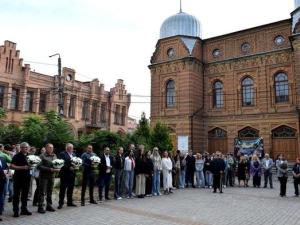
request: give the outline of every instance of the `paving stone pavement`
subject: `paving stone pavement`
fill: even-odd
[[[113,200],[104,202],[97,205],[90,205],[88,204],[84,207],[79,206],[75,208],[66,207],[53,213],[48,212],[43,215],[36,213],[36,207],[29,207],[33,212],[33,216],[22,216],[19,218],[12,218],[12,213],[10,208],[5,210],[3,220],[0,224],[11,225],[77,225],[93,225],[98,224],[119,225],[176,225],[180,224],[185,225],[247,225],[251,224],[260,225],[300,225],[300,198],[293,197],[293,185],[290,181],[288,184],[288,197],[284,198],[279,197],[279,184],[275,182],[275,189],[256,189],[252,187],[246,188],[226,188],[223,194],[213,194],[211,189],[192,189],[176,190],[171,195],[141,199],[125,199],[117,201]]]

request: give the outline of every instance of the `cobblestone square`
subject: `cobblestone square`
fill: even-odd
[[[256,189],[252,187],[246,188],[226,188],[223,194],[213,194],[211,189],[193,189],[175,190],[174,194],[160,197],[153,197],[142,199],[125,199],[118,201],[113,200],[104,202],[97,205],[87,205],[84,207],[79,206],[75,208],[66,207],[53,213],[48,212],[43,215],[36,213],[36,208],[29,206],[34,215],[27,217],[13,218],[11,209],[6,207],[2,224],[9,225],[46,225],[50,224],[61,225],[75,225],[82,224],[86,225],[103,224],[116,224],[145,225],[174,225],[178,224],[189,225],[246,225],[250,224],[261,225],[293,225],[300,224],[300,218],[299,209],[300,199],[293,197],[293,184],[289,181],[287,193],[288,197],[284,198],[279,197],[279,184],[275,182],[275,189]],[[9,203],[8,207],[11,207]]]

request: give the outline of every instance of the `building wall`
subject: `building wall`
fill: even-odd
[[[98,79],[86,82],[81,82],[76,80],[76,73],[74,69],[68,68],[63,68],[62,75],[62,81],[64,84],[64,116],[71,125],[75,135],[95,129],[103,129],[118,132],[127,132],[127,127],[126,123],[130,104],[130,94],[128,94],[125,86],[123,80],[119,79],[113,88],[108,91],[104,90],[104,85],[100,83]],[[47,111],[53,110],[58,111],[58,102],[59,98],[58,94],[59,80],[58,76],[51,76],[34,72],[30,70],[30,64],[23,65],[23,61],[20,57],[20,51],[16,49],[16,44],[9,41],[5,41],[4,45],[0,47],[0,86],[4,87],[3,106],[8,112],[6,123],[20,123],[26,115],[31,113],[38,114]],[[12,101],[13,88],[17,89],[19,92],[17,109],[12,109],[11,103]],[[33,92],[32,107],[27,113],[26,109],[26,97],[28,92]],[[41,100],[45,94],[45,108],[40,109]],[[115,112],[116,105],[119,105],[123,112]],[[87,112],[84,115],[83,111]]]
[[[290,42],[292,21],[290,19],[204,40],[195,38],[196,43],[191,53],[184,51],[181,35],[159,40],[150,65],[151,75],[151,91],[152,96],[151,115],[151,122],[161,120],[174,129],[174,135],[179,136],[183,134],[193,138],[193,142],[189,138],[189,148],[198,151],[207,151],[209,139],[208,133],[217,128],[223,129],[227,134],[226,152],[233,151],[234,143],[234,138],[238,137],[239,131],[246,127],[250,127],[256,129],[264,140],[265,151],[272,153],[272,130],[281,126],[287,126],[296,131],[296,139],[299,135],[299,117],[297,99],[299,102],[299,83],[300,73],[297,61],[300,49],[296,47],[296,41]],[[277,103],[275,99],[275,75],[282,72],[288,76],[288,90],[289,94],[288,101]],[[176,104],[175,109],[169,109],[163,103],[166,99],[164,80],[174,79],[176,84]],[[245,107],[242,103],[242,80],[247,77],[251,77],[253,81],[253,105]],[[223,82],[223,106],[219,108],[214,105],[214,96],[213,85],[217,81]],[[168,58],[167,50],[174,47],[176,54],[174,58]],[[279,37],[284,41],[279,44],[275,44]],[[244,43],[249,43],[249,48],[242,47]],[[160,93],[160,98],[156,97],[157,93]],[[219,54],[213,54],[217,49]],[[188,73],[182,68],[187,68]],[[299,150],[299,146],[296,155]]]

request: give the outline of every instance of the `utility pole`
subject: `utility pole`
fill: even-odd
[[[58,56],[58,76],[59,82],[58,93],[59,97],[58,102],[58,112],[60,116],[63,116],[64,114],[64,83],[62,79],[61,62],[61,58],[59,53],[57,53],[48,57],[50,57],[50,58],[54,56]]]

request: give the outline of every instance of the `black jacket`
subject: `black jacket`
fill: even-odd
[[[226,165],[223,159],[219,158],[214,158],[216,159],[212,160],[211,165],[211,169],[212,173],[216,175],[220,174],[220,172],[225,170]]]
[[[61,169],[59,173],[59,177],[66,177],[66,178],[70,176],[75,176],[75,171],[70,169],[72,168],[70,167],[73,167],[71,163],[71,158],[67,152],[65,151],[64,151],[60,153],[59,156],[60,159],[64,160],[64,165]],[[74,153],[71,155],[75,157],[75,154]]]
[[[99,176],[101,176],[105,175],[108,168],[107,167],[105,155],[103,154],[101,157],[101,164],[99,164]],[[109,156],[111,167],[114,167],[114,161],[112,156],[110,154]],[[109,174],[112,174],[112,169],[111,169]]]
[[[194,171],[195,169],[195,158],[192,154],[192,156],[188,155],[186,158],[186,166],[187,170]]]
[[[114,169],[121,170],[124,168],[124,160],[125,160],[123,156],[124,155],[120,156],[118,153],[115,157],[114,164]]]

